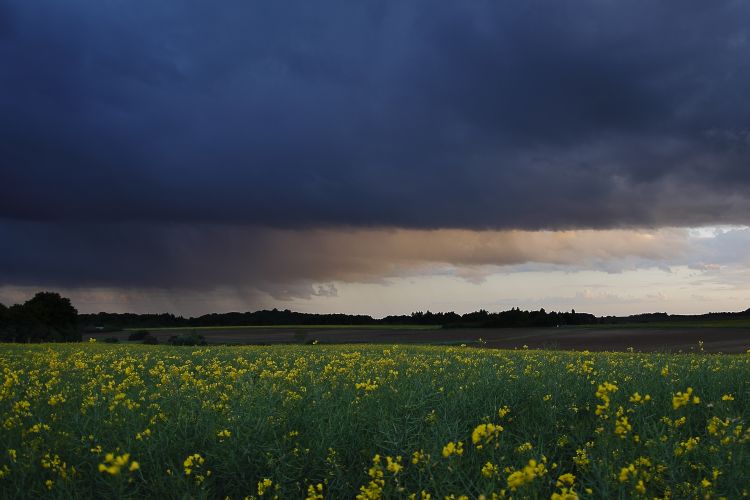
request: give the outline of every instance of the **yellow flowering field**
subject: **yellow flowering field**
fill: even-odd
[[[173,347],[135,345],[47,344],[0,346],[1,388],[0,497],[121,498],[508,498],[739,498],[750,494],[750,355],[659,354],[489,350],[468,347],[322,346]]]

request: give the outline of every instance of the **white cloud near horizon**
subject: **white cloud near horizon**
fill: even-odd
[[[173,231],[165,241],[178,243],[156,252],[174,257],[163,283],[107,283],[106,279],[80,285],[64,283],[6,283],[0,286],[0,302],[7,304],[23,301],[39,289],[56,289],[69,296],[83,313],[96,311],[173,312],[185,315],[274,307],[313,312],[365,313],[379,316],[422,309],[468,311],[483,307],[494,310],[514,307],[588,310],[597,314],[626,314],[655,310],[684,313],[744,309],[750,306],[750,228],[740,227],[548,231],[493,231],[376,229],[330,230],[263,230],[243,231],[238,228],[212,229],[210,233]],[[144,266],[155,265],[142,255]],[[195,276],[177,276],[172,273],[191,273]]]

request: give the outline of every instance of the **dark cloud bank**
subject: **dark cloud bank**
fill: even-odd
[[[546,229],[652,227],[750,222],[750,8],[749,2],[696,2],[377,2],[36,2],[12,0],[0,3],[0,283],[24,283],[91,272],[103,283],[146,286],[190,284],[162,282],[159,268],[171,277],[192,272],[189,265],[172,254],[175,247],[207,246],[220,227],[312,228],[369,227],[495,229]],[[196,262],[191,258],[195,279],[221,282],[230,271],[217,262]],[[151,269],[147,277],[138,258],[127,264],[135,246],[137,255],[150,255]],[[214,247],[203,255],[214,260],[223,251]],[[180,243],[163,243],[176,235],[187,239]]]

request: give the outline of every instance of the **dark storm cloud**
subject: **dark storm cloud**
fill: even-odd
[[[750,183],[750,62],[749,37],[750,5],[745,2],[389,2],[220,2],[33,2],[14,0],[0,4],[0,215],[6,219],[67,222],[226,223],[289,227],[352,225],[483,228],[560,228],[748,222]]]
[[[456,230],[493,229],[599,229],[750,223],[750,8],[747,2],[552,1],[468,2],[176,2],[0,1],[0,284],[177,288],[183,290],[249,284],[279,297],[334,294],[327,281],[369,281],[432,265],[464,266],[470,275],[482,266],[536,263],[601,266],[603,261],[634,257],[654,261],[675,257],[685,242],[666,233],[653,241],[607,232],[571,237],[565,233],[486,233]],[[387,228],[407,228],[410,232],[392,234]]]
[[[242,287],[259,290],[279,298],[335,295],[335,289],[329,282],[381,282],[386,278],[457,271],[458,276],[477,283],[498,267],[530,263],[556,266],[594,268],[616,271],[637,266],[650,266],[668,259],[674,260],[685,253],[687,230],[667,229],[650,232],[628,230],[534,231],[412,230],[375,229],[285,230],[222,225],[163,225],[87,223],[0,222],[0,285],[84,287],[167,288],[178,290],[206,290],[219,286]]]

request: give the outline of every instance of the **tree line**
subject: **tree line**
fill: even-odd
[[[160,314],[107,313],[79,314],[79,321],[84,330],[93,331],[143,328],[176,327],[306,325],[437,325],[446,328],[465,328],[544,327],[606,324],[629,324],[649,322],[673,322],[703,320],[713,320],[750,317],[750,309],[742,312],[720,312],[697,315],[672,315],[665,313],[649,313],[626,316],[597,316],[572,310],[568,312],[547,311],[543,308],[536,310],[525,310],[515,307],[505,311],[491,312],[483,309],[469,313],[418,311],[402,315],[391,315],[378,319],[368,315],[302,313],[289,310],[276,309],[247,312],[213,313],[195,317],[184,317],[166,313]]]
[[[542,308],[538,310],[522,310],[517,307],[502,312],[477,311],[468,313],[419,311],[403,315],[392,315],[377,319],[367,315],[303,313],[276,309],[251,312],[214,313],[188,318],[168,313],[156,314],[112,313],[78,314],[69,299],[52,292],[40,292],[26,302],[7,307],[0,303],[0,342],[49,342],[80,341],[83,333],[138,329],[176,327],[310,325],[436,325],[448,328],[548,327],[602,324],[630,324],[646,322],[675,322],[701,320],[715,320],[737,318],[750,318],[750,309],[742,312],[715,312],[699,315],[670,315],[666,313],[650,313],[619,317],[615,316],[598,317],[588,313],[546,311]]]
[[[122,329],[216,326],[258,326],[291,325],[435,325],[446,327],[513,327],[574,325],[591,324],[597,321],[596,316],[587,313],[565,312],[547,312],[543,309],[536,311],[525,311],[518,308],[514,308],[508,311],[493,313],[483,310],[467,313],[419,311],[403,315],[390,315],[380,319],[367,315],[301,313],[286,309],[282,310],[277,309],[248,312],[213,313],[200,316],[187,318],[170,314],[97,313],[79,315],[79,321],[84,331],[112,331]]]

